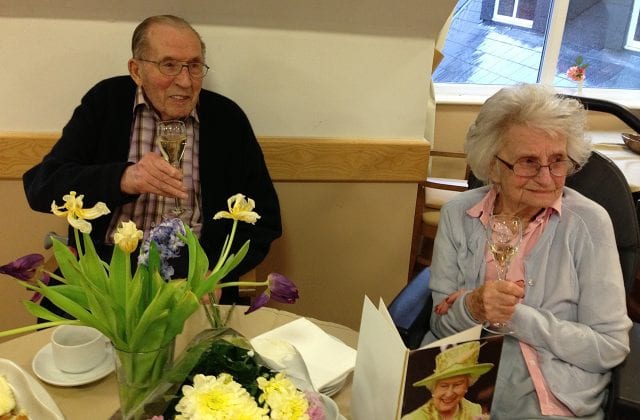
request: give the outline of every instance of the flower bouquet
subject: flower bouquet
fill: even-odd
[[[83,196],[73,192],[63,197],[64,204],[59,206],[53,201],[51,209],[54,214],[66,218],[74,230],[76,249],[72,249],[57,239],[53,239],[54,253],[61,275],[46,272],[42,278],[41,258],[27,256],[4,266],[0,270],[17,278],[22,285],[49,299],[53,304],[70,315],[73,319],[62,318],[32,301],[23,302],[31,314],[48,322],[0,332],[0,337],[63,324],[85,325],[98,329],[110,340],[115,350],[122,413],[124,418],[135,418],[135,409],[157,385],[173,358],[173,345],[175,338],[182,330],[185,322],[200,306],[204,306],[213,327],[219,327],[224,321],[220,318],[214,291],[219,288],[249,284],[268,287],[249,309],[250,312],[265,304],[270,297],[290,304],[298,298],[298,291],[292,283],[282,275],[272,275],[264,282],[220,282],[223,278],[241,262],[249,249],[249,240],[234,254],[231,249],[238,221],[254,223],[261,217],[253,211],[255,203],[241,194],[235,195],[228,200],[228,211],[218,212],[213,219],[228,218],[233,219],[232,230],[225,242],[217,263],[211,268],[206,254],[193,232],[179,221],[168,221],[150,236],[154,238],[144,245],[141,260],[132,274],[131,257],[143,235],[133,222],[123,222],[114,235],[114,249],[109,263],[100,260],[90,236],[91,224],[87,221],[110,213],[105,204],[100,202],[91,208],[83,209]],[[189,261],[187,278],[169,280],[171,273],[165,262],[176,250],[179,242],[188,249]],[[49,278],[54,278],[62,284],[49,285],[45,282]],[[34,284],[24,279],[31,274],[36,274]]]
[[[335,403],[329,398],[312,390],[300,390],[284,373],[278,372],[263,364],[247,339],[231,328],[204,331],[196,336],[158,386],[143,403],[141,409],[145,419],[282,419],[335,420],[339,414]]]

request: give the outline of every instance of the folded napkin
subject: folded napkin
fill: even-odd
[[[258,355],[263,358],[272,369],[284,372],[295,378],[303,378],[307,375],[314,389],[322,393],[324,389],[333,388],[337,382],[346,378],[347,374],[355,368],[356,350],[325,332],[319,327],[305,318],[300,318],[251,339],[251,343]],[[295,353],[289,352],[288,345],[295,347]],[[297,355],[301,356],[304,366],[300,364]]]

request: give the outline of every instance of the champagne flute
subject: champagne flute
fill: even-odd
[[[498,278],[498,281],[505,281],[512,257],[516,254],[522,238],[522,223],[521,219],[515,216],[501,215],[491,215],[486,230],[488,244],[495,260]],[[510,328],[508,323],[491,323],[487,322],[484,326],[485,330],[494,333],[503,334],[507,334],[511,333]]]
[[[173,166],[179,169],[184,152],[187,140],[186,127],[183,121],[177,120],[171,120],[167,121],[161,121],[156,124],[156,140],[163,158]],[[175,207],[171,212],[174,216],[178,216],[184,212],[181,206],[179,198],[175,198]]]

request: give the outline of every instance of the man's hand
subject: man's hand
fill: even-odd
[[[488,281],[466,296],[466,302],[467,307],[474,319],[481,322],[488,321],[492,323],[503,323],[509,321],[515,311],[516,306],[524,296],[524,281],[520,280],[516,282],[508,281]]]
[[[180,170],[172,166],[160,156],[155,153],[148,153],[143,156],[141,160],[127,168],[122,176],[120,184],[121,190],[125,193],[134,195],[135,194],[152,193],[158,195],[173,198],[187,199],[188,197],[185,186],[182,181],[182,174]]]

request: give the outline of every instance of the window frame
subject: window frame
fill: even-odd
[[[640,11],[640,0],[634,0],[632,12],[630,18],[626,41],[625,48],[633,51],[640,52],[640,41],[633,39],[640,19],[639,15]]]
[[[538,83],[553,86],[558,59],[570,0],[552,0],[551,5],[551,12],[546,45],[543,48],[543,54]],[[457,84],[447,83],[439,83],[433,82],[436,104],[467,104],[471,105],[482,104],[489,97],[506,85]],[[640,92],[636,90],[590,88],[584,86],[582,95],[586,97],[599,98],[617,102],[631,109],[640,109]],[[559,93],[575,94],[575,89],[559,87],[554,87]],[[640,0],[634,0],[634,12],[636,6],[640,7]]]
[[[510,17],[503,15],[498,14],[498,12],[501,0],[495,0],[493,14],[492,19],[497,22],[515,25],[531,29],[533,26],[533,20],[529,20],[516,17],[520,0],[514,0],[514,6],[513,15]]]

